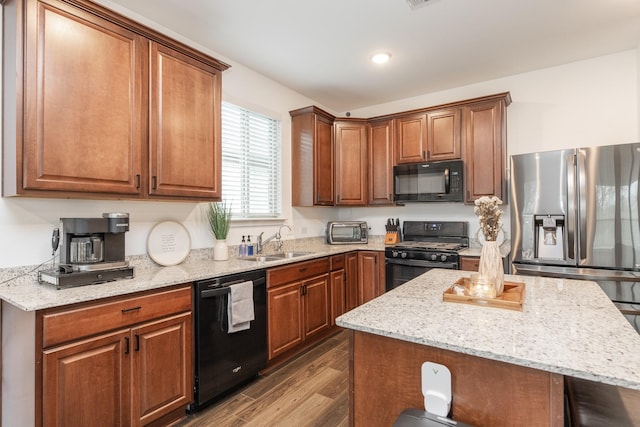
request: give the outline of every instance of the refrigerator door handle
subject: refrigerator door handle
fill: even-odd
[[[575,161],[575,155],[573,154],[566,157],[567,185],[567,222],[567,256],[568,260],[576,260],[575,247],[576,215],[575,217],[576,208],[575,204],[576,198]]]
[[[585,155],[581,150],[577,150],[577,166],[578,182],[577,180],[578,197],[577,201],[579,210],[578,238],[579,242],[578,255],[581,261],[585,259],[587,255],[586,242],[587,217],[586,204],[587,199],[586,194]]]

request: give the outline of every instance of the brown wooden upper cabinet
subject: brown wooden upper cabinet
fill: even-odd
[[[311,106],[289,112],[292,118],[291,130],[292,158],[292,206],[335,205],[334,179],[334,155],[333,122],[335,117],[315,106]]]
[[[336,179],[335,183],[336,189],[336,205],[365,205],[367,201],[368,162],[367,157],[367,121],[362,119],[348,119],[334,121],[335,143],[336,150],[335,155]]]
[[[470,204],[483,195],[494,195],[505,199],[506,108],[511,102],[510,94],[507,92],[408,112],[403,112],[366,119],[337,118],[314,106],[291,111],[292,123],[292,198],[294,206],[335,205],[393,205],[393,165],[397,164],[460,159],[464,162],[465,202]]]
[[[371,121],[369,125],[368,152],[368,205],[393,205],[393,167],[394,163],[393,148],[394,121],[388,118],[387,120]]]
[[[157,43],[151,42],[151,69],[150,172],[149,193],[155,196],[183,196],[208,199],[220,199],[222,195],[221,188],[221,120],[220,116],[221,94],[221,71],[210,65]]]
[[[427,161],[433,161],[459,159],[461,156],[461,108],[452,108],[427,112]]]
[[[4,49],[5,118],[4,137],[3,194],[48,197],[97,198],[157,198],[215,200],[220,198],[220,109],[221,73],[229,66],[86,0],[8,0],[3,7],[6,24],[3,28],[6,45],[18,47]]]
[[[512,102],[509,93],[494,99],[469,104],[463,107],[464,139],[464,173],[465,203],[471,203],[483,196],[497,196],[507,203],[506,196],[505,170],[506,164],[506,107]]]
[[[457,159],[461,158],[461,108],[450,108],[409,114],[395,119],[396,131],[396,164]]]
[[[396,164],[421,162],[426,160],[427,152],[427,146],[426,142],[427,136],[427,125],[425,113],[417,113],[402,116],[394,119],[396,132],[395,144],[396,150]]]

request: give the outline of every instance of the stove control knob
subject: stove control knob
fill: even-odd
[[[430,258],[431,258],[432,261],[435,261],[437,259],[437,255],[436,254],[432,254]]]
[[[407,253],[406,252],[402,252],[401,254],[401,258],[403,258],[403,259],[407,257]]]
[[[447,255],[443,254],[442,254],[440,258],[442,262],[446,262],[447,260]]]
[[[392,251],[392,257],[394,257],[394,258],[398,256],[398,251],[394,251],[396,250]]]

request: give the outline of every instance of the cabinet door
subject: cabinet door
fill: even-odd
[[[324,275],[303,281],[304,307],[304,337],[306,339],[328,328],[330,324],[329,284],[329,274]]]
[[[384,253],[380,253],[375,251],[362,251],[358,253],[358,303],[360,305],[375,298],[384,292],[384,277],[380,275],[384,270]]]
[[[396,136],[395,140],[396,148],[396,164],[422,162],[426,160],[426,142],[427,136],[426,113],[419,113],[400,117],[395,119]]]
[[[188,405],[193,399],[192,326],[192,316],[189,312],[142,325],[132,330],[132,344],[131,353],[133,357],[132,402],[133,402],[132,413],[134,425],[145,425],[160,418],[167,413]]]
[[[221,94],[221,72],[215,68],[157,43],[151,43],[151,70],[150,165],[149,194],[160,196],[182,196],[212,200],[221,199]]]
[[[346,281],[345,285],[346,289],[346,310],[348,311],[358,306],[358,289],[359,285],[358,276],[358,252],[352,252],[345,255],[345,265]]]
[[[298,281],[287,285],[281,286],[267,290],[268,304],[268,344],[269,360],[284,352],[295,347],[303,341],[303,323],[302,300],[302,282]]]
[[[315,106],[311,106],[291,111],[291,163],[292,185],[292,206],[334,205],[334,161],[333,138],[333,124],[335,117]]]
[[[479,267],[479,257],[460,257],[460,270],[471,271],[478,271]]]
[[[368,144],[368,205],[393,205],[393,120],[386,120],[378,122],[372,122],[370,126]]]
[[[130,362],[131,345],[130,340],[130,331],[127,329],[43,351],[43,406],[42,425],[47,426],[72,427],[83,427],[96,424],[96,420],[100,420],[100,425],[121,426],[130,425],[130,381],[131,377]]]
[[[461,139],[460,135],[461,129],[461,111],[458,107],[453,109],[432,111],[427,113],[427,160],[432,161],[459,159],[461,156]]]
[[[314,114],[313,160],[313,171],[314,177],[313,181],[314,193],[314,205],[329,205],[331,206],[335,204],[334,179],[334,152],[333,129],[333,121],[320,115]]]
[[[346,312],[346,274],[344,269],[339,269],[330,273],[331,305],[331,326],[335,325],[335,319]]]
[[[366,122],[354,121],[341,121],[334,124],[336,153],[335,154],[336,176],[336,205],[365,205],[367,201],[367,127]]]
[[[18,130],[17,164],[17,190],[54,190],[68,192],[107,193],[136,195],[141,193],[143,154],[146,135],[144,128],[147,121],[147,64],[148,48],[144,38],[111,22],[55,0],[26,2],[26,12],[24,85],[24,128]],[[24,148],[20,150],[20,136],[24,138]]]
[[[506,129],[505,100],[499,100],[469,105],[464,108],[465,146],[464,158],[465,170],[464,178],[466,193],[465,202],[470,203],[483,196],[496,196],[502,198],[505,202],[504,184]]]

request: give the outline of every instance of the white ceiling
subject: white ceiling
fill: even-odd
[[[341,112],[575,61],[636,48],[640,45],[640,0],[433,0],[413,10],[401,0],[113,0],[112,1],[232,60],[256,71],[314,100],[335,112]],[[372,64],[368,58],[377,51],[392,52],[392,60],[382,67]]]

